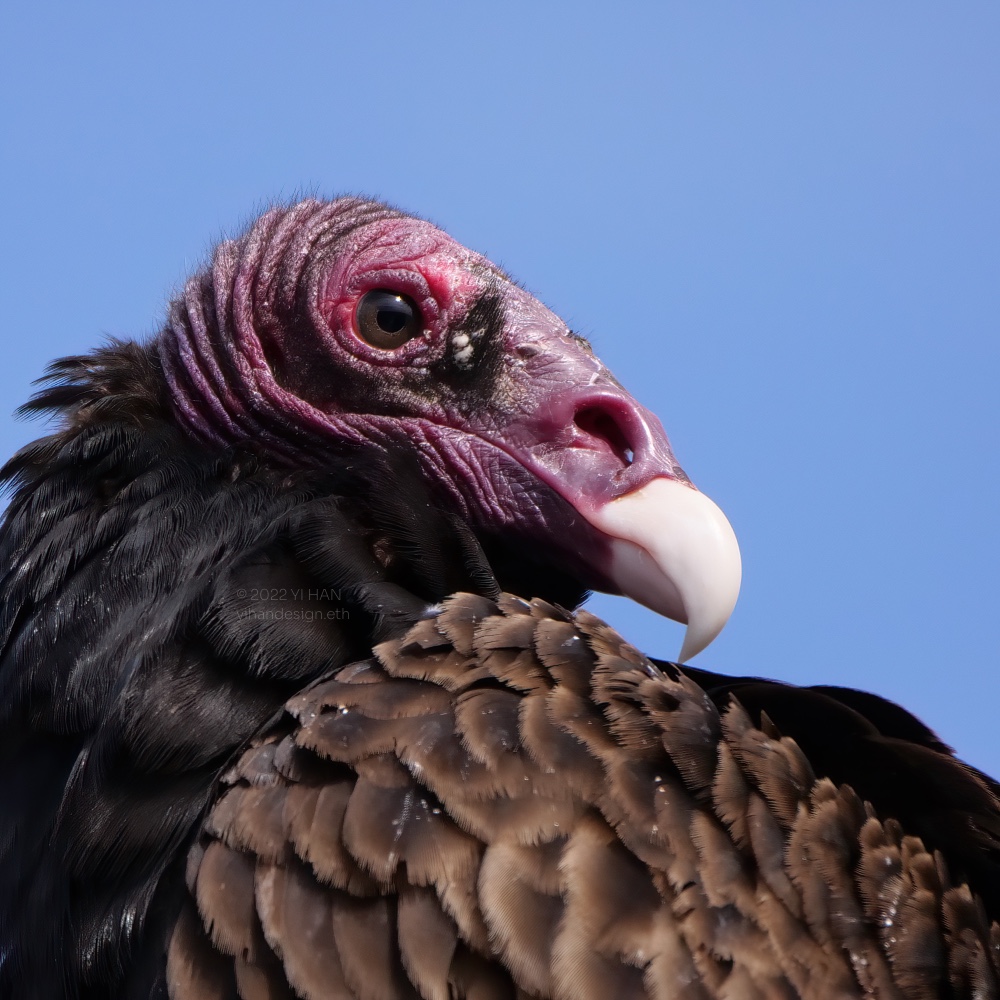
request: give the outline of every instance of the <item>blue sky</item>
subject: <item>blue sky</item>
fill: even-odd
[[[686,471],[727,511],[742,543],[744,592],[729,628],[697,662],[718,670],[864,687],[900,701],[931,724],[971,762],[1000,774],[997,738],[1000,452],[1000,8],[994,2],[689,3],[282,3],[60,4],[41,1],[5,12],[0,177],[5,195],[0,274],[4,359],[0,371],[0,449],[5,455],[39,431],[7,417],[51,357],[90,348],[106,334],[143,336],[156,331],[168,299],[221,235],[234,232],[268,202],[302,193],[365,192],[424,215],[502,264],[592,341],[623,382],[661,416]],[[619,599],[596,598],[593,607],[648,652],[676,655],[680,629]]]

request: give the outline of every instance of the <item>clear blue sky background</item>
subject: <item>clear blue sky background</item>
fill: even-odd
[[[862,686],[905,703],[977,765],[999,774],[998,693],[1000,358],[1000,4],[879,2],[445,3],[41,3],[6,6],[0,88],[3,103],[0,400],[5,414],[25,398],[46,360],[93,346],[104,334],[145,335],[156,330],[167,299],[221,235],[233,232],[267,203],[303,192],[373,194],[425,215],[501,263],[584,334],[636,395],[659,413],[689,474],[730,514],[746,559],[744,591],[728,631],[698,661],[715,669]],[[680,629],[622,601],[597,598],[594,607],[646,650],[676,655]],[[2,417],[0,448],[6,455],[38,430]]]

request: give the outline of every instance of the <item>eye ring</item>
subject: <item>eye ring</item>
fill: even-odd
[[[357,335],[371,346],[384,350],[395,350],[423,332],[423,319],[419,309],[412,299],[401,293],[387,289],[375,289],[366,293],[359,301],[355,311],[355,326]]]

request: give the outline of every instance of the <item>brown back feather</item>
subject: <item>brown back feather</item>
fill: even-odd
[[[556,1000],[760,998],[909,998],[997,996],[1000,932],[967,886],[952,884],[945,859],[844,787],[816,775],[797,744],[765,716],[757,726],[737,700],[720,710],[700,686],[674,666],[656,666],[585,611],[571,616],[545,603],[458,595],[401,639],[290,700],[287,718],[234,766],[189,858],[190,901],[170,940],[169,986],[174,999],[232,997],[359,998],[363,1000],[536,997]]]

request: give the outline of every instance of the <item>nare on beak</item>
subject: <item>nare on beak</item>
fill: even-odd
[[[684,662],[705,648],[719,633],[733,612],[741,584],[741,557],[733,529],[719,507],[691,484],[675,459],[660,421],[617,385],[554,394],[511,437],[521,443],[517,459],[577,510],[605,544],[585,558],[612,589],[688,626],[679,659]]]

